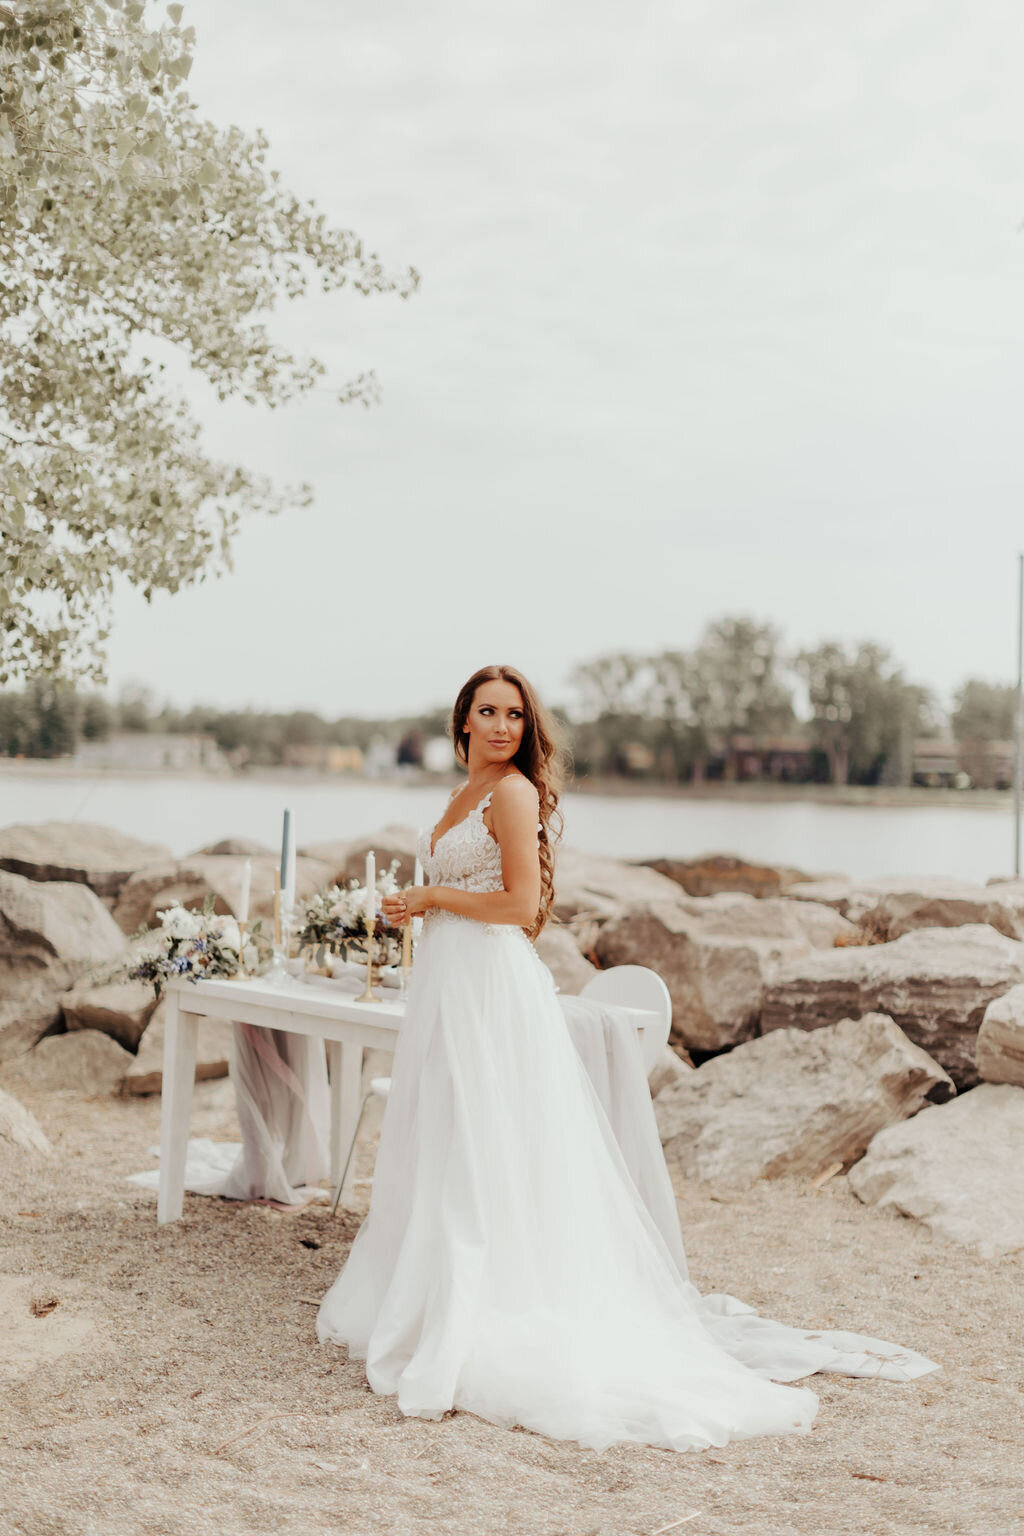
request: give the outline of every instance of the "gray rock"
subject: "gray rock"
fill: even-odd
[[[976,1048],[976,1062],[979,1075],[985,1082],[1024,1085],[1024,984],[1012,988],[987,1006],[978,1034]]]
[[[113,961],[128,949],[125,937],[102,902],[86,884],[36,881],[0,870],[0,961],[24,969],[46,969],[62,986],[70,986],[87,967]]]
[[[978,1082],[974,1043],[987,1005],[1024,979],[1024,945],[983,924],[962,927],[918,930],[887,944],[814,951],[784,959],[765,986],[761,1022],[762,1033],[790,1026],[808,1031],[869,1012],[884,1012],[894,1019],[909,1037],[937,1060],[961,1090]]]
[[[594,951],[603,968],[624,964],[642,964],[659,972],[668,987],[673,1003],[672,1039],[689,1050],[714,1051],[753,1037],[758,1031],[765,983],[785,956],[810,950],[806,939],[735,938],[731,918],[726,921],[727,934],[713,932],[714,925],[675,901],[635,909],[603,926],[597,936]],[[715,897],[709,902],[736,901],[735,897]]]
[[[990,888],[966,882],[935,880],[921,883],[921,887],[891,891],[882,895],[860,920],[883,940],[892,940],[917,929],[987,924],[1011,938],[1024,938],[1024,901],[1015,901]]]
[[[864,1158],[849,1172],[849,1185],[861,1200],[921,1221],[935,1236],[978,1249],[987,1259],[1024,1250],[1024,1088],[984,1083],[951,1103],[928,1109],[904,1124],[889,1127],[874,1138]]]
[[[114,909],[114,917],[125,934],[132,934],[157,925],[157,913],[177,902],[191,910],[199,909],[211,897],[214,911],[221,914],[236,913],[240,901],[245,857],[232,855],[194,855],[188,859],[150,867],[137,872],[123,886]],[[277,857],[252,858],[250,921],[262,918],[265,922],[273,916],[274,873],[280,866]],[[329,883],[329,868],[321,862],[300,857],[296,861],[296,886],[299,899],[308,896]]]
[[[797,1175],[810,1178],[836,1164],[847,1165],[861,1157],[877,1131],[916,1113],[930,1095],[950,1096],[956,1089],[938,1064],[912,1043],[891,1019],[878,1013],[858,1019],[847,1019],[809,1035],[791,1028],[742,1044],[684,1076],[656,1097],[655,1112],[666,1153],[679,1161],[687,1177],[745,1184],[758,1178]]]
[[[51,1144],[34,1116],[12,1095],[0,1088],[0,1139],[20,1150],[49,1156],[52,1152]]]
[[[692,1062],[670,1046],[666,1046],[648,1075],[648,1081],[652,1098],[656,1098],[664,1091],[670,1088],[676,1083],[686,1078],[695,1070]]]
[[[806,874],[792,867],[756,864],[732,855],[710,854],[694,860],[655,859],[642,861],[643,865],[652,869],[672,880],[691,896],[706,897],[722,892],[739,892],[755,898],[776,897],[784,894],[789,885],[810,879]]]
[[[679,909],[699,921],[701,930],[706,935],[746,942],[751,939],[780,940],[827,949],[856,935],[856,928],[829,906],[819,903],[795,902],[769,897],[759,898],[736,892],[701,898],[679,897]]]
[[[86,1095],[101,1095],[117,1092],[122,1079],[135,1058],[106,1034],[95,1030],[84,1029],[71,1034],[53,1035],[43,1039],[30,1051],[5,1067],[4,1078],[15,1087],[22,1083],[36,1092],[74,1091]]]
[[[556,850],[555,873],[555,913],[563,922],[585,914],[604,921],[620,917],[632,908],[657,903],[674,903],[683,894],[675,882],[649,868],[582,852],[560,844]]]
[[[64,981],[44,965],[29,963],[20,965],[8,959],[0,960],[0,1062],[17,1057],[30,1049],[40,1038],[59,1024],[61,1016],[61,999]]]
[[[143,1035],[136,1057],[130,1057],[120,1080],[120,1092],[125,1095],[150,1095],[161,1093],[164,1043],[165,1005],[162,1001]],[[233,1032],[233,1023],[224,1020],[201,1018],[199,1022],[195,1082],[228,1076]]]
[[[109,1036],[128,1052],[135,1050],[155,1010],[157,1003],[153,988],[147,984],[127,981],[73,990],[63,995],[61,1006],[67,1031],[99,1031]]]
[[[34,825],[16,825],[0,830],[0,868],[33,880],[83,883],[108,902],[112,901],[131,873],[145,865],[171,858],[171,851],[163,845],[135,839],[103,825],[77,822],[50,822]]]
[[[582,956],[571,930],[550,920],[535,941],[535,948],[546,966],[551,970],[559,990],[564,993],[579,994],[589,980],[598,973],[596,967]]]
[[[219,856],[232,856],[274,859],[276,850],[251,839],[230,837],[196,850],[192,855],[186,855],[186,859],[190,857],[200,857],[208,855]]]

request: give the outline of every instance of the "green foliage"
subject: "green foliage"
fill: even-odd
[[[1006,741],[1013,739],[1015,726],[1016,690],[1012,685],[993,684],[977,679],[968,679],[959,690],[955,698],[952,722],[955,738],[962,742]]]
[[[883,772],[886,761],[907,760],[913,737],[929,730],[931,703],[928,691],[905,680],[902,670],[885,647],[867,642],[852,648],[830,641],[799,653],[794,662],[806,683],[813,714],[812,735],[829,759],[831,781],[842,785],[849,781],[874,782]],[[900,776],[910,776],[907,768]]]
[[[198,426],[145,349],[171,343],[218,393],[276,407],[312,388],[325,372],[317,359],[298,357],[272,340],[265,320],[280,299],[349,286],[362,294],[414,291],[416,272],[390,276],[351,232],[332,228],[314,205],[300,203],[265,166],[266,140],[204,121],[185,91],[195,38],[178,5],[167,6],[167,20],[148,27],[142,0],[37,0],[16,7],[0,3],[0,444],[4,453],[0,495],[0,682],[41,673],[100,676],[112,583],[119,574],[145,593],[172,592],[226,565],[240,517],[307,501],[307,487],[281,491],[243,468],[214,461],[203,450]],[[338,400],[371,402],[377,388],[371,374],[340,387]]]

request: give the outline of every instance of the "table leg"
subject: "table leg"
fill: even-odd
[[[342,1141],[342,1048],[340,1042],[330,1040],[326,1042],[329,1079],[330,1142],[329,1157],[329,1175],[332,1186],[336,1188],[343,1164],[346,1149]]]
[[[186,1157],[198,1038],[198,1016],[181,1011],[178,998],[173,992],[168,992],[162,1085],[160,1160],[157,1216],[159,1224],[174,1221],[182,1217]]]

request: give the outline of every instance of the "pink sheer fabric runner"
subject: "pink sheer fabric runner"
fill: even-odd
[[[328,1176],[329,1106],[325,1052],[322,1041],[291,1033],[235,1023],[229,1071],[236,1095],[236,1110],[243,1142],[220,1143],[205,1139],[189,1140],[184,1187],[192,1192],[249,1201],[262,1201],[285,1207],[300,1206],[328,1194],[316,1186]],[[130,1176],[132,1182],[155,1190],[159,1178],[156,1169]]]

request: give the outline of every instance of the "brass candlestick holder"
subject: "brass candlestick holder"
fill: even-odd
[[[402,953],[400,965],[401,981],[400,989],[403,1000],[407,992],[409,977],[413,963],[412,938],[412,919],[408,918],[403,928]]]
[[[363,993],[356,1000],[360,1002],[381,1002],[381,997],[373,990],[374,974],[374,937],[372,931],[367,936],[367,966],[366,987]]]
[[[248,922],[238,921],[239,935],[238,968],[235,974],[235,979],[247,979],[248,973],[246,969],[245,954],[246,935],[249,927]]]

